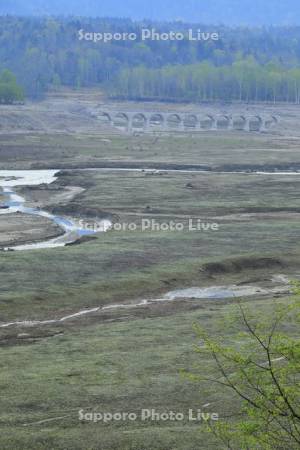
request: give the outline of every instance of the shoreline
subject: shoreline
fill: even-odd
[[[19,213],[11,213],[4,216],[0,215],[0,251],[5,251],[6,248],[13,250],[13,247],[21,245],[35,244],[58,237],[64,234],[64,231],[58,226],[48,219],[46,218],[24,214],[21,217]],[[35,234],[31,236],[32,229],[34,229]],[[7,231],[3,230],[4,227]]]

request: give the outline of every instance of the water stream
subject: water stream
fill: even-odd
[[[173,301],[209,299],[220,299],[239,298],[259,295],[290,294],[291,290],[289,279],[284,275],[280,274],[275,276],[270,280],[277,286],[265,288],[255,285],[250,285],[240,286],[234,285],[203,287],[194,287],[167,292],[161,298],[145,299],[139,300],[135,302],[117,304],[113,304],[105,306],[99,306],[91,308],[87,308],[60,318],[53,318],[42,320],[27,320],[23,321],[19,320],[5,323],[0,323],[0,328],[7,328],[15,326],[30,327],[48,325],[61,324],[67,321],[96,313],[119,310],[125,310],[156,305],[160,303],[168,303]],[[281,284],[277,284],[280,280]]]
[[[0,209],[0,214],[20,213],[39,216],[46,218],[52,221],[61,228],[65,233],[55,238],[39,242],[24,244],[5,248],[5,250],[25,250],[51,248],[62,247],[69,243],[74,242],[84,235],[90,235],[95,233],[95,231],[82,228],[70,219],[55,215],[41,209],[26,206],[26,200],[15,192],[13,187],[20,186],[33,186],[43,184],[49,184],[53,182],[57,179],[56,174],[60,171],[56,170],[47,170],[5,171],[0,171],[0,187],[2,187],[5,200],[4,207]],[[111,224],[108,220],[101,221],[101,229],[105,231],[110,228]]]
[[[62,229],[64,233],[57,237],[40,242],[36,242],[20,245],[12,246],[8,248],[6,246],[5,250],[26,250],[62,247],[77,240],[82,236],[95,234],[96,231],[82,228],[71,219],[55,215],[37,208],[26,206],[26,199],[16,193],[13,188],[19,186],[35,186],[43,184],[52,184],[57,178],[58,170],[0,170],[0,186],[3,191],[5,201],[0,211],[0,215],[19,212],[25,214],[40,216],[48,219],[52,221]],[[106,168],[76,169],[77,170],[85,170],[108,171],[112,172],[117,171],[156,173],[216,173],[208,170],[182,169],[159,169],[125,168],[119,168]],[[300,172],[250,172],[254,175],[280,175],[284,176],[291,175],[300,175]],[[111,222],[107,220],[103,220],[100,224],[99,230],[107,231],[111,226]],[[234,172],[217,172],[226,174],[233,173],[237,174],[248,173],[240,171]]]
[[[40,209],[26,206],[26,199],[17,194],[13,187],[22,186],[35,186],[43,184],[52,184],[57,178],[58,170],[35,170],[17,171],[19,170],[8,171],[0,170],[0,187],[2,188],[5,200],[2,208],[0,208],[0,215],[15,213],[20,213],[39,216],[46,218],[52,221],[62,229],[64,233],[60,236],[40,242],[14,246],[6,249],[19,250],[27,250],[47,248],[63,247],[68,243],[74,242],[83,235],[91,235],[96,231],[83,229],[71,219],[55,215]],[[272,281],[278,285],[272,288],[264,288],[252,285],[244,286],[231,285],[227,286],[194,287],[168,292],[160,298],[148,299],[142,299],[136,302],[116,304],[85,309],[60,318],[53,318],[40,321],[36,320],[20,321],[5,323],[0,324],[0,328],[4,328],[16,325],[19,326],[26,326],[43,325],[61,323],[72,319],[102,311],[143,307],[164,302],[174,301],[184,299],[221,299],[257,295],[272,295],[280,293],[288,294],[290,291],[289,280],[282,274],[276,275]],[[292,172],[272,173],[261,172],[255,174],[270,175],[300,175],[298,172],[290,173]],[[111,227],[111,223],[107,219],[102,222],[102,228],[104,232]],[[141,171],[141,169],[115,169],[97,169],[100,170],[126,170]]]

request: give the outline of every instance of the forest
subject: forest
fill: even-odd
[[[141,100],[155,100],[211,102],[215,101],[266,102],[276,102],[280,101],[300,104],[300,68],[286,69],[271,62],[265,65],[259,65],[252,57],[247,59],[239,59],[231,65],[216,66],[208,62],[182,66],[176,65],[149,70],[142,66],[132,69],[122,70],[111,87],[111,92],[118,98]]]
[[[218,26],[212,27],[175,22],[171,23],[135,22],[128,19],[107,19],[47,17],[27,17],[1,16],[0,21],[0,70],[8,69],[13,72],[28,97],[41,98],[47,90],[63,86],[76,88],[87,87],[98,87],[112,97],[143,100],[151,99],[173,101],[239,101],[286,102],[299,103],[300,93],[300,27],[263,27],[251,28]],[[191,27],[210,32],[217,32],[220,36],[219,41],[122,41],[109,43],[80,41],[78,35],[80,29],[88,30],[92,32],[123,32],[140,34],[141,27],[155,27],[160,31],[172,31],[184,32]]]

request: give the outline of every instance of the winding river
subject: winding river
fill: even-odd
[[[94,234],[95,231],[83,229],[71,219],[55,215],[40,209],[26,206],[26,199],[17,194],[14,188],[18,186],[34,186],[53,183],[57,178],[58,170],[0,170],[0,186],[3,190],[5,201],[4,208],[0,208],[0,215],[19,212],[25,214],[41,216],[50,220],[63,229],[63,234],[53,239],[6,248],[6,250],[26,250],[62,247],[77,240],[82,236]],[[263,288],[255,285],[239,286],[235,285],[186,288],[168,292],[160,298],[152,299],[143,299],[135,303],[116,304],[85,309],[60,318],[53,318],[41,321],[35,320],[17,321],[5,323],[0,323],[0,328],[5,328],[13,326],[21,326],[30,327],[40,325],[58,324],[73,319],[99,312],[103,312],[116,309],[124,309],[150,306],[155,304],[185,299],[222,299],[247,296],[259,295],[290,294],[289,280],[286,275],[275,275],[271,281],[276,283],[276,287]],[[253,172],[258,175],[300,175],[300,172]],[[111,226],[111,222],[105,219],[102,223],[102,230],[106,232]],[[140,171],[144,169],[128,169],[114,168],[112,169],[92,169],[96,170],[113,170]],[[178,170],[182,172],[192,172],[189,170]],[[159,170],[159,172],[168,172],[168,170]]]
[[[25,214],[40,216],[48,219],[52,221],[64,231],[62,235],[52,239],[40,242],[32,243],[5,248],[5,250],[25,250],[40,249],[62,247],[77,240],[84,235],[90,235],[96,232],[82,228],[69,219],[55,215],[37,208],[27,207],[25,198],[17,194],[13,188],[17,186],[36,186],[42,184],[50,184],[56,180],[56,176],[59,170],[29,170],[21,171],[15,170],[11,171],[7,170],[0,170],[0,184],[5,198],[4,207],[0,209],[0,215],[19,212]],[[108,220],[101,221],[103,232],[110,228],[111,224]]]
[[[0,187],[2,188],[5,199],[4,208],[0,208],[0,215],[14,213],[18,212],[26,214],[40,216],[48,219],[52,221],[62,229],[64,233],[57,237],[43,241],[13,246],[4,249],[7,250],[24,250],[41,249],[61,247],[74,242],[84,235],[93,235],[96,231],[83,229],[71,219],[58,216],[37,208],[26,206],[26,199],[16,193],[14,188],[18,186],[36,186],[42,184],[50,184],[56,181],[59,170],[0,170]],[[217,173],[208,170],[178,169],[161,169],[125,168],[119,168],[102,168],[80,169],[84,171],[86,170],[107,171],[114,172],[119,171],[161,173],[173,172],[178,173],[197,173],[201,172],[210,173]],[[253,175],[280,175],[284,176],[289,175],[300,175],[300,172],[264,172],[252,172]],[[111,222],[107,220],[102,220],[100,230],[107,231],[111,226]],[[245,173],[250,174],[241,170],[236,172],[217,172],[220,173]]]

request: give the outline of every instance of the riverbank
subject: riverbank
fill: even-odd
[[[1,210],[1,214],[6,216],[17,212],[21,224],[23,220],[23,215],[30,215],[45,218],[53,222],[54,226],[57,226],[60,231],[55,238],[42,240],[37,242],[34,229],[31,230],[32,238],[28,243],[14,245],[14,239],[12,239],[12,244],[3,250],[26,250],[61,247],[79,241],[82,237],[94,234],[94,231],[88,230],[76,223],[70,218],[53,214],[43,210],[38,205],[28,206],[25,198],[14,191],[18,187],[26,187],[27,189],[35,187],[42,187],[42,193],[47,186],[52,184],[57,178],[58,170],[38,171],[28,171],[0,171],[0,186],[3,190],[4,200]],[[73,196],[73,189],[70,188],[61,193],[63,199],[66,200]],[[107,230],[111,224],[108,220],[101,221],[103,231]],[[6,232],[11,236],[10,228],[6,228]],[[75,187],[75,192],[79,191]],[[50,193],[53,190],[49,188]]]
[[[61,235],[65,232],[60,227],[47,218],[16,213],[11,213],[13,214],[0,215],[0,248],[11,247],[33,243],[51,239]]]

